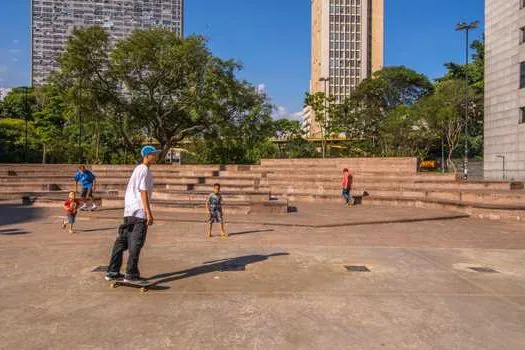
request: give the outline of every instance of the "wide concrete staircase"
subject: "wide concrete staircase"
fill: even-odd
[[[417,172],[417,160],[413,158],[350,158],[346,159],[316,159],[262,160],[260,165],[245,166],[241,165],[158,165],[153,167],[155,189],[152,202],[155,209],[164,211],[205,212],[205,198],[212,191],[214,183],[221,183],[227,213],[247,214],[252,213],[286,213],[296,206],[299,211],[303,202],[324,203],[328,202],[341,203],[340,183],[343,168],[349,168],[354,175],[353,193],[358,204],[428,208],[459,212],[480,218],[525,220],[525,195],[524,184],[520,182],[459,181],[454,174],[421,173]],[[77,169],[76,165],[0,165],[0,199],[23,199],[28,204],[43,206],[60,206],[70,190],[76,189],[72,178]],[[121,208],[127,182],[134,166],[130,165],[93,165],[91,170],[97,175],[97,186],[96,197],[98,204],[105,208]]]
[[[214,183],[220,183],[224,199],[226,213],[247,214],[254,212],[261,213],[288,213],[288,201],[270,197],[270,189],[259,171],[252,171],[251,167],[207,165],[201,166],[188,166],[157,165],[152,168],[155,186],[152,202],[153,209],[164,211],[205,212],[205,200],[212,191]],[[0,165],[0,199],[23,199],[24,203],[39,206],[60,206],[67,197],[67,193],[75,189],[73,177],[77,169],[75,165]],[[95,165],[90,167],[97,178],[95,197],[97,204],[105,208],[119,208],[123,206],[125,190],[130,176],[135,166],[129,165]]]
[[[272,194],[280,198],[286,198],[293,202],[342,202],[340,185],[343,168],[349,168],[353,174],[353,193],[358,204],[427,208],[447,210],[463,213],[480,218],[525,220],[525,195],[524,184],[520,182],[499,182],[473,181],[465,182],[456,178],[455,174],[421,173],[417,172],[417,160],[413,158],[353,158],[349,159],[324,159],[262,160],[261,171],[267,174],[267,180]]]

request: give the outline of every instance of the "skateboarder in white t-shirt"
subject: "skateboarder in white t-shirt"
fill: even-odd
[[[134,169],[128,184],[125,196],[124,224],[119,227],[117,238],[113,246],[112,254],[105,279],[109,281],[124,278],[124,281],[134,283],[144,281],[140,276],[138,267],[140,251],[144,244],[146,237],[148,226],[152,225],[154,221],[150,206],[150,201],[153,188],[153,178],[150,170],[150,166],[156,163],[157,157],[160,151],[151,146],[144,146],[141,151],[143,162]],[[120,273],[123,254],[125,250],[129,250],[127,268],[125,276]]]

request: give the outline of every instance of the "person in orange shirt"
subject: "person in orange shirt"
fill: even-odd
[[[344,197],[345,201],[345,205],[349,206],[350,208],[353,204],[353,201],[351,193],[353,178],[351,173],[348,168],[344,168],[343,171],[343,176],[341,184],[342,192],[342,196]]]
[[[65,229],[68,223],[69,225],[69,233],[72,234],[74,233],[74,229],[73,229],[75,221],[76,216],[81,202],[80,200],[76,198],[76,192],[69,192],[68,199],[64,203],[64,208],[67,214],[67,223],[65,218],[63,222],[62,228]]]

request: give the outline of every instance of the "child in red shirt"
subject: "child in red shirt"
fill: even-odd
[[[74,234],[73,226],[74,226],[76,216],[81,202],[80,200],[76,198],[76,193],[74,192],[70,192],[68,196],[68,199],[64,202],[64,206],[63,206],[67,213],[67,223],[65,219],[63,221],[63,229],[65,229],[67,224],[69,224],[69,232],[70,234]]]
[[[351,192],[353,179],[352,175],[349,170],[349,169],[345,168],[344,170],[343,168],[343,176],[341,184],[342,192],[342,196],[344,197],[345,201],[345,205],[346,205],[350,207],[354,204],[353,203]]]

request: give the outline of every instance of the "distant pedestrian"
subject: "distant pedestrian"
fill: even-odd
[[[68,196],[68,199],[65,201],[63,206],[66,212],[66,217],[63,221],[62,228],[65,229],[69,223],[69,233],[74,235],[74,226],[77,213],[81,203],[79,199],[76,198],[76,192],[71,191]]]
[[[76,184],[75,186],[75,190],[78,191],[78,185],[80,182],[81,190],[81,194],[80,196],[83,203],[82,207],[80,207],[80,210],[95,210],[97,207],[94,201],[93,193],[96,189],[96,177],[91,171],[87,170],[85,165],[81,165],[78,170],[74,178]],[[91,202],[91,207],[88,208],[88,202]]]
[[[342,194],[345,200],[345,205],[351,207],[353,204],[352,194],[351,193],[352,189],[353,177],[349,169],[345,168],[343,170],[343,177],[341,182]]]
[[[224,226],[224,218],[222,208],[223,201],[222,200],[222,196],[220,192],[220,184],[216,183],[213,191],[208,197],[206,201],[206,208],[209,214],[208,227],[208,238],[212,238],[212,233],[213,223],[220,223],[221,227],[221,238],[225,239],[229,237]]]
[[[119,226],[117,238],[113,246],[111,258],[105,279],[109,281],[124,278],[124,282],[137,283],[146,282],[141,278],[138,266],[140,253],[146,238],[148,226],[153,225],[154,221],[150,205],[150,202],[153,189],[153,178],[150,166],[156,163],[157,157],[160,152],[151,146],[144,146],[141,151],[143,162],[134,169],[127,186],[125,197],[124,224]],[[128,259],[126,272],[125,276],[120,273],[124,250],[128,250]]]

